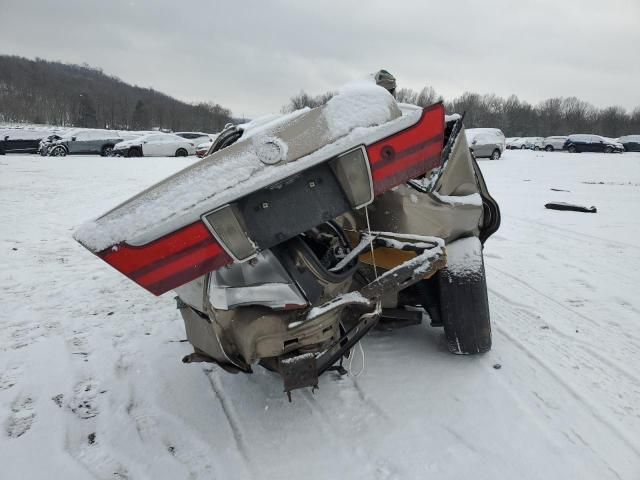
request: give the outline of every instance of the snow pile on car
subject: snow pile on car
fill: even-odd
[[[401,115],[400,111],[394,99],[388,91],[378,86],[374,82],[367,80],[348,83],[340,89],[338,95],[331,98],[324,109],[328,125],[332,134],[336,138],[345,135],[355,127],[366,127],[381,124]]]
[[[76,240],[96,252],[124,241],[144,243],[199,219],[200,215],[239,198],[248,193],[271,184],[326,160],[356,145],[376,141],[413,124],[420,118],[421,109],[403,116],[394,99],[386,90],[369,82],[356,82],[346,86],[326,105],[317,109],[301,111],[257,123],[255,131],[248,130],[238,142],[181,171],[150,188],[95,220],[84,223],[74,234]],[[287,161],[271,165],[263,161],[266,142],[280,149],[280,156]],[[288,127],[301,126],[299,134],[285,142],[280,134]],[[275,154],[269,150],[269,159],[273,160]]]
[[[505,149],[506,143],[506,139],[502,131],[496,128],[473,128],[464,130],[468,143],[472,143],[474,139],[477,139],[479,144],[501,144]]]
[[[447,269],[457,277],[470,277],[482,273],[482,245],[477,237],[468,237],[453,242],[447,246]]]

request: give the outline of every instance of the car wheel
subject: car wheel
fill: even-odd
[[[540,149],[540,147],[539,146],[535,146],[534,149],[534,151],[539,151]]]
[[[606,148],[605,146],[604,153],[611,153],[613,152],[613,148],[608,146]]]
[[[104,145],[101,151],[101,156],[105,157],[112,156],[113,150],[113,145]]]
[[[497,160],[500,158],[501,154],[500,150],[499,149],[495,149],[492,153],[490,158],[492,159],[490,160]]]
[[[127,153],[127,157],[140,157],[142,156],[142,152],[139,148],[133,147],[129,149]]]
[[[519,148],[522,150],[526,149],[527,147],[524,145],[523,145]]]
[[[56,156],[58,157],[67,155],[67,153],[66,149],[62,146],[56,146],[58,147],[54,147],[50,152],[50,156]]]
[[[438,272],[437,276],[439,292],[440,314],[449,351],[455,354],[476,354],[490,351],[492,343],[489,306],[486,281],[481,242],[477,237],[472,237],[459,240],[450,244],[448,252],[449,261],[447,267]],[[456,246],[457,242],[465,242]]]
[[[576,153],[577,151],[576,147],[574,145],[570,145],[567,149],[569,153]]]
[[[189,154],[188,153],[185,149],[181,148],[177,150],[175,156],[178,157],[185,157]]]
[[[545,151],[550,152],[554,151],[554,147],[552,145],[548,145],[545,147]]]

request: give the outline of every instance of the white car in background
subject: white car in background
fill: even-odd
[[[564,145],[568,137],[566,136],[550,136],[543,139],[543,150],[548,151],[563,150]]]
[[[513,145],[517,143],[520,139],[520,137],[508,137],[507,136],[505,145],[506,149],[510,149],[514,148]]]
[[[465,130],[467,141],[471,150],[477,158],[491,158],[493,161],[499,159],[506,147],[506,139],[503,133],[500,129],[490,128],[474,128]]]
[[[544,137],[513,137],[508,140],[506,147],[508,149],[520,149],[541,150],[544,145]]]
[[[506,144],[506,148],[509,149],[525,149],[527,148],[527,144],[529,137],[514,137],[509,139],[509,140]]]
[[[528,137],[526,144],[526,148],[533,150],[541,150],[543,147],[544,137]]]
[[[144,157],[174,156],[178,157],[183,156],[194,155],[196,151],[195,143],[174,134],[158,133],[153,133],[118,143],[113,147],[113,155],[132,157]]]
[[[199,144],[212,141],[212,136],[208,134],[201,132],[176,132],[173,134],[183,138],[191,142],[198,147]]]

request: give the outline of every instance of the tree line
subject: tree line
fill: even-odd
[[[409,103],[424,107],[437,102],[443,102],[448,113],[465,113],[465,124],[466,128],[485,127],[500,128],[508,137],[566,135],[573,133],[589,133],[612,137],[617,137],[629,134],[640,134],[640,106],[629,113],[621,107],[615,106],[599,108],[575,97],[559,97],[547,99],[535,105],[519,99],[515,94],[506,98],[491,94],[482,94],[466,92],[450,101],[445,100],[429,85],[417,92],[409,88],[400,88],[396,93],[397,102]],[[330,92],[314,96],[302,91],[290,98],[289,102],[283,107],[283,111],[290,111],[307,106],[313,108],[325,103],[336,93]]]
[[[146,130],[159,129],[177,131],[193,131],[218,132],[231,120],[231,111],[215,103],[188,104],[152,89],[129,85],[116,77],[104,74],[102,70],[85,65],[66,64],[39,59],[31,60],[22,57],[1,55],[0,60],[0,121],[5,122],[45,124],[90,128],[103,128],[129,130]]]

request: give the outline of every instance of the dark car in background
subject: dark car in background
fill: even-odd
[[[617,141],[623,145],[625,151],[632,152],[640,152],[640,135],[627,135],[618,138]]]
[[[66,132],[57,139],[53,138],[51,143],[47,147],[47,155],[54,156],[65,156],[71,154],[99,154],[103,156],[107,156],[111,155],[114,145],[126,139],[117,131],[101,130],[88,130],[74,130],[70,132]]]
[[[565,142],[563,149],[571,153],[593,152],[606,153],[617,153],[625,151],[623,145],[611,139],[597,135],[587,134],[574,134],[569,136]]]
[[[3,155],[7,153],[21,153],[30,154],[37,153],[38,151],[41,139],[49,134],[49,131],[12,130],[8,130],[6,131],[0,132],[0,155]]]

